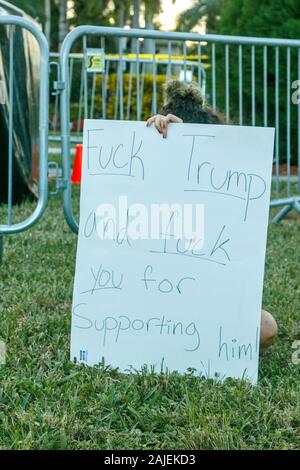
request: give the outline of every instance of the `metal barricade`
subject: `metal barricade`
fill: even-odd
[[[66,220],[73,231],[77,232],[78,224],[74,216],[72,207],[71,162],[71,144],[82,141],[82,119],[91,118],[130,119],[145,120],[145,113],[156,113],[159,108],[160,91],[158,77],[163,77],[163,82],[182,73],[185,80],[189,72],[193,80],[197,81],[208,103],[215,109],[219,108],[225,115],[228,123],[244,125],[274,126],[276,130],[271,207],[280,208],[280,212],[274,217],[274,222],[281,220],[292,208],[300,213],[300,106],[292,106],[292,84],[300,75],[300,40],[291,40],[209,35],[201,36],[195,33],[172,33],[150,30],[129,30],[118,28],[83,26],[74,29],[66,37],[60,54],[52,55],[50,63],[47,41],[36,25],[23,18],[6,16],[0,18],[0,27],[9,28],[9,56],[8,101],[10,109],[8,127],[8,223],[0,226],[0,239],[6,234],[21,232],[29,228],[40,219],[46,207],[48,194],[48,131],[49,65],[57,67],[53,113],[51,124],[52,139],[62,145],[62,178],[58,187],[63,190],[63,207]],[[14,62],[14,28],[19,28],[36,37],[40,50],[39,146],[38,200],[36,209],[27,219],[13,224],[12,211],[12,159],[14,148],[14,126],[12,109],[14,105],[14,75],[18,66]],[[103,53],[103,68],[97,73],[88,73],[87,68],[90,38]],[[77,118],[72,129],[70,115],[70,108],[72,101],[72,80],[75,68],[81,67],[78,95]],[[79,52],[72,53],[71,49],[78,40],[82,40]],[[124,52],[124,40],[130,41],[131,53]],[[108,87],[111,74],[115,76],[114,89]],[[151,89],[145,89],[147,74],[151,79]],[[147,52],[142,50],[142,41],[147,41]],[[110,42],[110,47],[106,51],[106,42]]]
[[[0,27],[6,34],[8,38],[8,53],[9,61],[7,77],[3,86],[7,96],[0,106],[5,106],[8,117],[7,122],[8,144],[8,183],[7,206],[7,224],[0,224],[0,239],[1,245],[0,250],[2,250],[3,235],[8,234],[18,233],[28,229],[38,221],[42,216],[47,205],[48,191],[48,115],[49,89],[48,84],[49,76],[48,72],[49,60],[49,53],[47,40],[36,24],[26,19],[15,16],[0,16]],[[16,145],[16,136],[17,132],[14,125],[15,110],[16,102],[15,95],[16,77],[26,73],[19,62],[14,59],[18,45],[15,42],[16,32],[20,30],[25,42],[26,35],[30,34],[36,39],[40,52],[40,60],[39,67],[40,73],[39,108],[38,127],[37,131],[39,136],[38,147],[37,204],[35,210],[29,217],[22,221],[17,223],[13,223],[13,206],[12,202],[13,186],[13,166],[14,152],[17,152]],[[24,108],[24,118],[28,120],[28,116]],[[30,54],[26,48],[26,53]],[[2,158],[6,157],[2,154]],[[23,79],[25,83],[24,75]]]
[[[66,36],[60,55],[61,75],[61,118],[62,164],[64,187],[63,207],[66,219],[72,230],[77,232],[78,226],[72,211],[72,187],[70,181],[70,150],[71,140],[70,117],[70,93],[71,87],[70,66],[71,48],[81,40],[81,55],[86,56],[88,49],[88,42],[91,38],[100,44],[105,53],[105,41],[117,41],[116,52],[119,56],[118,67],[118,84],[115,97],[119,104],[119,109],[111,118],[125,119],[130,117],[124,108],[124,77],[122,71],[125,60],[121,45],[125,38],[135,44],[134,57],[131,62],[137,77],[135,81],[136,119],[140,120],[142,116],[141,87],[141,75],[142,55],[139,41],[152,41],[152,113],[157,113],[157,76],[156,45],[163,42],[167,51],[166,67],[172,63],[173,45],[181,44],[183,55],[183,71],[187,71],[189,50],[196,52],[200,68],[203,54],[208,58],[206,66],[206,98],[214,109],[219,108],[225,115],[228,123],[256,126],[270,126],[276,128],[276,135],[273,170],[273,187],[271,207],[283,207],[273,220],[278,223],[290,210],[295,209],[300,213],[300,106],[292,106],[292,82],[300,76],[300,40],[292,40],[212,35],[201,35],[194,33],[172,33],[149,30],[129,30],[107,27],[79,26]],[[83,73],[81,96],[84,118],[90,118],[89,108],[94,95],[89,91],[87,74]],[[107,74],[106,67],[102,81],[102,110],[94,118],[106,118],[107,91],[105,78]],[[197,79],[201,87],[203,75],[199,73]]]
[[[106,54],[103,50],[104,66],[102,76],[105,77],[104,99],[107,95],[107,83],[117,69],[117,79],[114,85],[113,108],[113,118],[116,119],[121,116],[129,120],[132,113],[132,84],[134,80],[134,63],[136,60],[136,54]],[[154,61],[156,70],[153,76],[158,74],[158,69],[164,69],[160,76],[166,81],[174,75],[174,69],[181,69],[182,73],[182,79],[184,79],[184,66],[189,69],[188,80],[200,80],[203,96],[206,92],[206,72],[204,66],[196,60],[198,56],[188,56],[185,63],[184,56],[169,56],[166,54],[148,54],[140,54],[141,73],[140,76],[140,102],[143,103],[145,96],[145,79],[150,66],[152,71]],[[75,143],[82,141],[82,130],[80,124],[84,117],[85,94],[84,96],[85,83],[89,78],[85,62],[85,54],[81,53],[71,53],[69,56],[69,63],[70,83],[72,83],[72,79],[74,68],[81,68],[81,73],[78,98],[74,97],[70,93],[70,101],[78,107],[75,126],[72,127],[71,141]],[[56,142],[60,139],[59,132],[59,93],[55,89],[52,94],[53,98],[51,107],[50,124],[49,142]],[[97,110],[95,105],[102,91],[97,84],[100,73],[92,73],[88,100],[89,104],[89,111],[88,115],[91,120],[97,116]],[[128,76],[129,86],[128,93],[123,97],[126,105],[126,112],[121,112],[120,92],[121,72],[124,75],[128,71]],[[50,53],[50,66],[58,68],[59,53]],[[102,115],[107,116],[107,103],[104,101],[102,108]],[[151,108],[154,110],[155,104],[152,96]],[[122,60],[123,70],[119,67]],[[58,69],[55,76],[59,77],[59,71]],[[144,107],[141,104],[141,113]]]

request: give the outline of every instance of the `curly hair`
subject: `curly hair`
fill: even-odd
[[[165,103],[159,113],[163,115],[173,114],[182,119],[186,123],[215,124],[226,124],[225,119],[222,115],[205,105],[203,97],[201,92],[197,85],[193,82],[188,83],[183,81],[175,80],[169,80],[164,86],[164,101]]]

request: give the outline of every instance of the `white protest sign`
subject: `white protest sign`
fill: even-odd
[[[126,372],[131,368],[139,370],[145,365],[155,367],[157,371],[168,369],[184,373],[189,367],[208,378],[245,377],[255,384],[257,380],[261,307],[273,152],[274,129],[266,128],[188,124],[173,124],[169,126],[167,139],[163,139],[155,128],[149,128],[142,122],[86,120],[84,130],[83,162],[79,232],[72,312],[71,358],[89,365],[105,362]]]

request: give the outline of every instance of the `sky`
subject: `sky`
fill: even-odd
[[[161,30],[174,30],[175,26],[175,21],[178,14],[184,10],[188,8],[194,3],[193,0],[176,0],[175,4],[173,4],[172,0],[163,0],[162,4],[163,12],[159,15],[157,19],[158,19],[162,26]]]

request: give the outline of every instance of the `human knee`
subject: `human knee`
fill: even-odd
[[[276,322],[273,316],[268,312],[264,310],[262,310],[261,317],[261,326],[260,345],[262,349],[264,349],[271,345],[278,333],[278,327]]]

